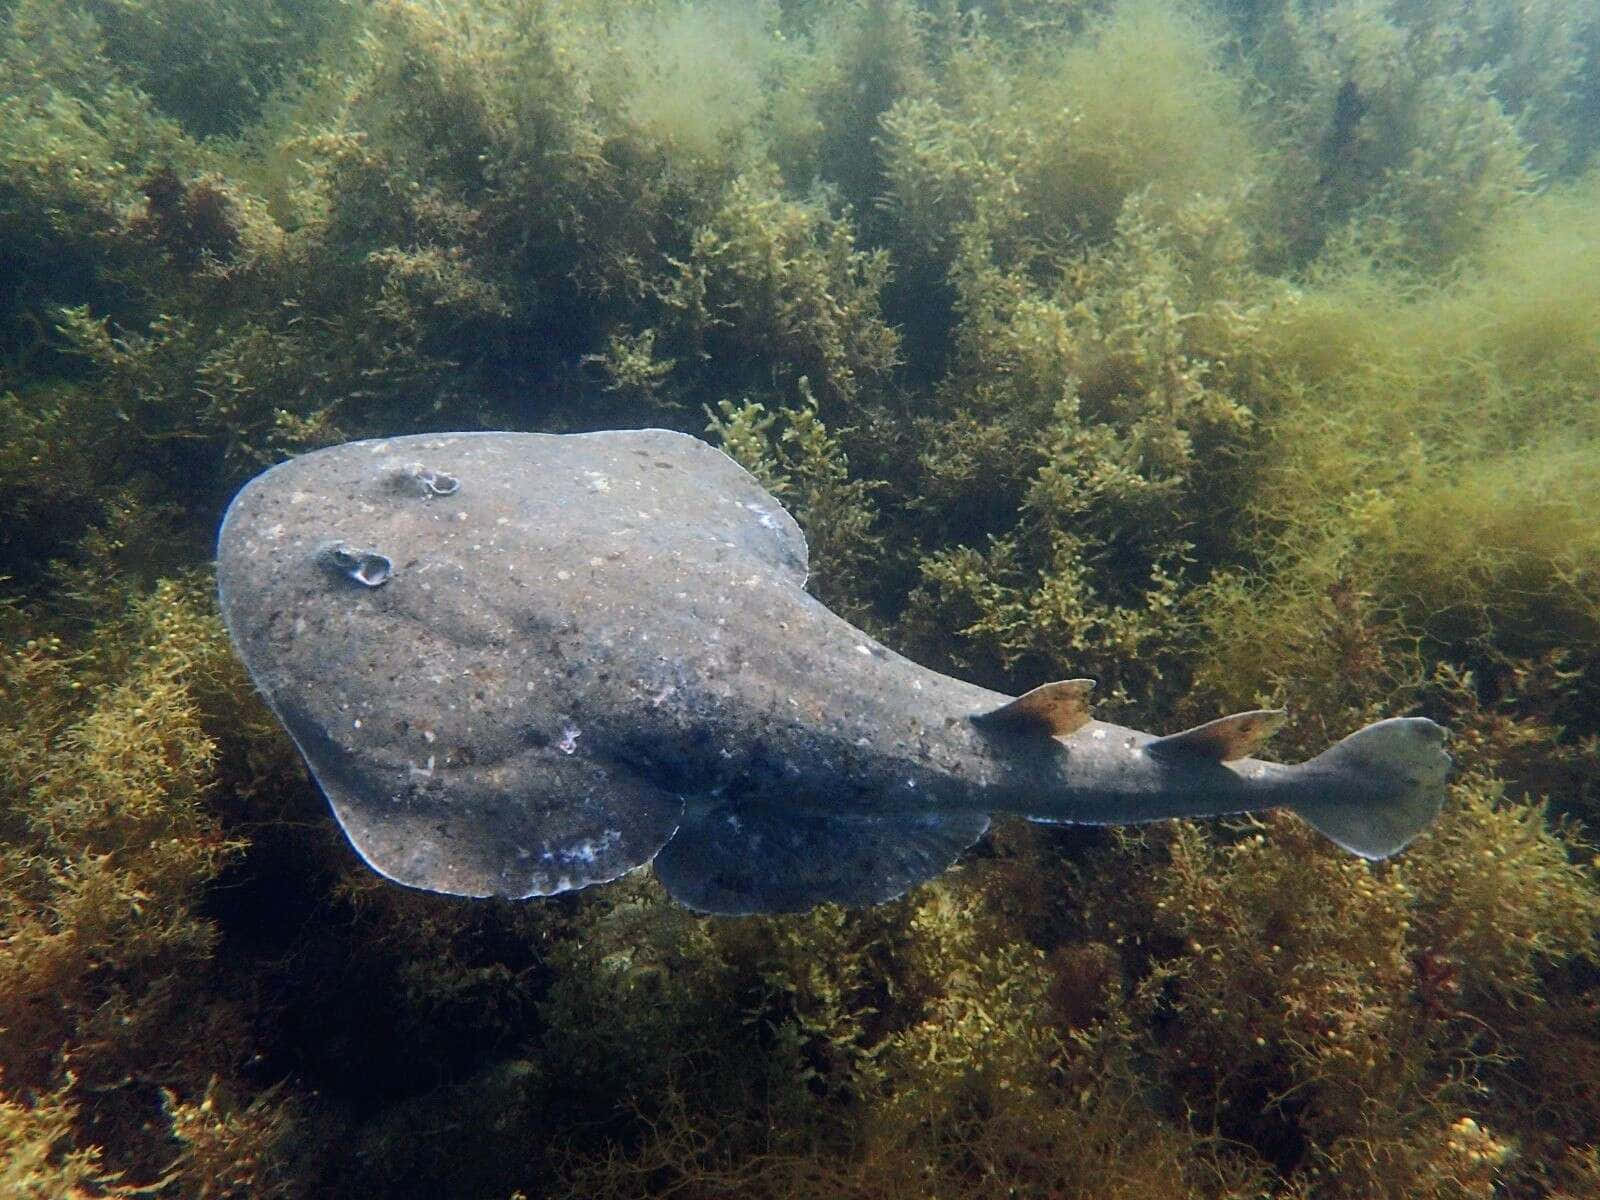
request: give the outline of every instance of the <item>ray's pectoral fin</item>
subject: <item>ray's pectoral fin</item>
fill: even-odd
[[[676,829],[683,804],[677,796],[627,772],[550,747],[529,750],[517,758],[464,767],[403,767],[340,751],[289,716],[286,721],[355,850],[377,872],[406,885],[448,894],[521,898],[557,893],[613,879],[649,861]]]
[[[1071,679],[1044,684],[995,709],[971,715],[970,720],[980,729],[999,733],[1056,737],[1071,734],[1091,719],[1089,696],[1096,682],[1089,679]]]
[[[1284,709],[1246,711],[1223,717],[1170,736],[1155,739],[1146,746],[1147,753],[1159,758],[1178,760],[1189,757],[1221,762],[1232,761],[1250,756],[1283,726],[1287,715]]]
[[[961,851],[980,838],[990,824],[986,815],[972,813],[880,814],[847,811],[827,812],[754,802],[710,798],[688,804],[679,830],[653,860],[657,876],[676,901],[700,911],[727,915],[803,911],[827,901],[857,907],[885,902],[949,868]]]

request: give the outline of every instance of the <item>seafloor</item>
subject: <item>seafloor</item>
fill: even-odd
[[[3,1197],[625,1197],[1531,1198],[1600,1196],[1600,865],[1590,840],[1600,803],[1600,8],[1577,0],[0,0],[0,1193]],[[649,874],[542,902],[461,901],[390,886],[361,865],[225,643],[212,594],[212,536],[229,496],[284,456],[354,437],[448,429],[582,430],[651,424],[709,437],[788,503],[810,537],[814,591],[837,611],[922,663],[1010,693],[1059,677],[1095,676],[1103,715],[1158,731],[1281,702],[1292,714],[1273,751],[1296,760],[1371,719],[1415,712],[1448,725],[1459,768],[1443,815],[1404,855],[1375,865],[1341,854],[1292,818],[1103,831],[1003,823],[951,872],[886,906],[772,918],[704,919],[669,902]]]

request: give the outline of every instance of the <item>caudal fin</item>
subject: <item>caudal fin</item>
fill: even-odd
[[[1297,769],[1296,784],[1305,790],[1290,803],[1292,810],[1341,847],[1368,859],[1382,859],[1399,851],[1429,825],[1441,808],[1452,761],[1443,748],[1446,731],[1426,718],[1394,718],[1375,723],[1355,732]]]

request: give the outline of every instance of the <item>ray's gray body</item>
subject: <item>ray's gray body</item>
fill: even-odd
[[[1187,742],[1090,720],[1065,737],[1025,728],[984,728],[970,718],[1005,707],[1010,698],[919,667],[846,623],[805,592],[806,543],[791,517],[753,478],[715,449],[680,433],[649,430],[562,436],[514,433],[428,435],[339,445],[279,465],[247,484],[228,509],[219,538],[219,589],[226,626],[254,679],[299,746],[357,851],[379,872],[412,886],[465,895],[540,896],[611,879],[652,859],[668,890],[689,906],[713,912],[787,911],[825,902],[877,903],[942,870],[1003,811],[1048,821],[1114,823],[1292,806],[1346,847],[1375,858],[1401,847],[1437,810],[1448,765],[1438,727],[1422,719],[1381,721],[1301,766],[1221,758]],[[357,566],[362,550],[387,558],[393,572]]]

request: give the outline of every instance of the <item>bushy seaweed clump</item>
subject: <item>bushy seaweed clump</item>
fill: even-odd
[[[118,1182],[159,1179],[194,1195],[277,1195],[281,1179],[265,1159],[289,1127],[289,1105],[240,1074],[255,1052],[243,1006],[224,987],[214,962],[220,930],[205,914],[206,892],[244,844],[224,832],[216,807],[222,751],[210,722],[220,722],[242,685],[200,579],[163,584],[96,629],[92,649],[74,650],[53,634],[9,642],[1,666],[0,746],[8,766],[3,798],[5,852],[0,877],[0,993],[6,1000],[0,1031],[0,1139],[9,1194],[41,1197],[143,1194]]]
[[[4,476],[0,840],[0,1190],[26,1195],[442,1195],[1448,1197],[1589,1195],[1600,1178],[1593,850],[1600,707],[1595,381],[1600,21],[1577,0],[1222,5],[866,0],[707,4],[562,0],[261,4],[17,0],[0,6],[0,476]],[[1002,826],[959,872],[875,911],[709,922],[670,905],[647,877],[526,907],[450,901],[388,887],[358,864],[227,652],[200,579],[221,505],[248,473],[289,452],[358,435],[491,426],[561,430],[651,423],[710,434],[792,506],[809,533],[818,593],[904,650],[999,688],[1093,673],[1110,710],[1159,729],[1270,701],[1293,707],[1283,755],[1310,754],[1367,719],[1418,708],[1451,724],[1462,772],[1439,824],[1394,864],[1345,859],[1287,815],[1239,829],[1174,825],[1127,838]]]
[[[1600,1116],[1578,1092],[1595,1055],[1570,1040],[1588,1005],[1562,990],[1534,1003],[1531,990],[1569,955],[1587,954],[1600,897],[1532,807],[1500,808],[1479,782],[1428,843],[1414,875],[1331,855],[1310,830],[1286,817],[1225,847],[1187,826],[1090,855],[1095,878],[1062,888],[1062,864],[1025,841],[889,910],[743,923],[696,923],[707,943],[674,974],[631,899],[625,936],[586,945],[583,959],[604,964],[605,997],[586,996],[579,1012],[628,1011],[646,1055],[620,1055],[610,1033],[566,1032],[583,1054],[569,1068],[637,1107],[645,1137],[634,1150],[568,1165],[568,1195],[640,1196],[680,1187],[692,1194],[765,1196],[1262,1195],[1489,1197],[1498,1186],[1587,1177],[1583,1154],[1567,1155]],[[1564,1107],[1560,1133],[1545,1132],[1532,1107],[1498,1098],[1535,1062]],[[775,1076],[729,1068],[754,1053]],[[1558,1068],[1547,1060],[1554,1035],[1573,1058]],[[565,998],[586,973],[569,960]],[[762,980],[740,979],[753,951]],[[1030,922],[1057,917],[1042,939]],[[580,1018],[556,1013],[556,1033]],[[662,913],[668,928],[691,919]]]

